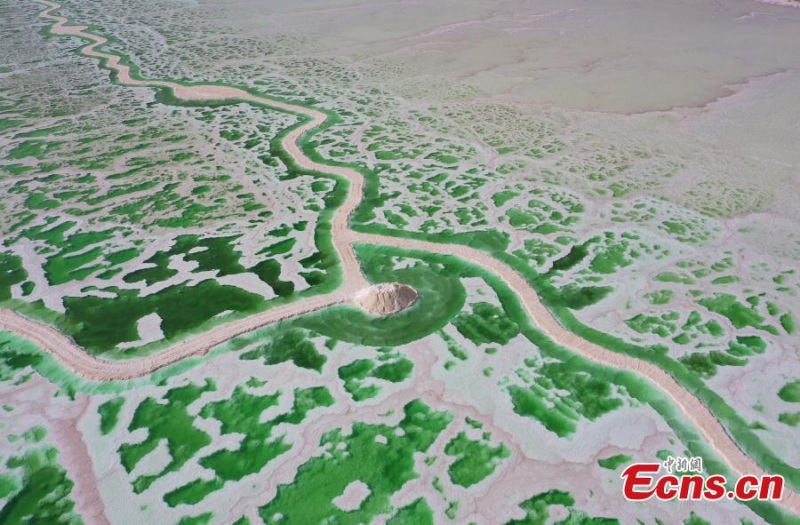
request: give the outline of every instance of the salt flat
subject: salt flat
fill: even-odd
[[[50,514],[91,523],[223,523],[343,520],[383,523],[501,523],[599,519],[675,523],[794,522],[795,499],[766,504],[720,501],[629,503],[621,497],[620,471],[633,461],[659,461],[670,456],[702,456],[709,473],[782,473],[793,494],[799,489],[797,320],[800,316],[800,220],[797,133],[799,8],[751,1],[715,2],[532,1],[254,2],[70,0],[54,12],[88,29],[101,50],[78,52],[80,28],[48,31],[39,4],[0,3],[4,19],[0,73],[0,184],[4,190],[1,268],[0,386],[9,441],[0,446],[0,517]],[[351,305],[366,282],[407,284],[417,292],[399,313],[375,317]],[[44,502],[33,480],[48,477],[60,497]],[[112,80],[92,57],[111,57]]]

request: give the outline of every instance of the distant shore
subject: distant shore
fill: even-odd
[[[800,8],[800,0],[758,0],[759,2],[789,7],[793,7]]]

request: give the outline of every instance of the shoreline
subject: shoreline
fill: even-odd
[[[794,0],[757,0],[758,2],[766,4],[783,6],[788,7],[800,8],[800,1]]]

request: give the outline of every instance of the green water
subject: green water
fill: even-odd
[[[74,503],[70,496],[74,484],[68,477],[66,471],[57,463],[57,451],[53,448],[44,448],[30,451],[23,456],[9,459],[6,465],[10,468],[22,468],[22,485],[0,511],[0,523],[7,525],[19,525],[61,523],[73,525],[82,523],[82,519],[74,514]]]
[[[488,440],[489,436],[485,434],[482,439],[476,440],[468,438],[465,432],[461,432],[448,443],[444,451],[447,455],[456,457],[455,461],[451,464],[448,470],[450,478],[454,484],[467,488],[481,481],[491,475],[502,462],[511,455],[510,449],[503,443],[497,446],[492,446]]]
[[[583,512],[574,508],[575,501],[571,494],[563,491],[552,490],[532,497],[519,505],[526,514],[524,519],[508,521],[506,525],[544,525],[552,522],[550,507],[554,506],[566,509],[569,516],[558,521],[563,524],[598,525],[611,525],[620,523],[617,519],[590,516]]]
[[[243,360],[255,360],[260,359],[267,364],[276,364],[288,361],[293,362],[296,366],[321,372],[327,358],[318,352],[313,341],[307,338],[305,331],[298,329],[289,329],[281,331],[270,338],[269,342],[260,345],[254,349],[244,353],[239,358]]]
[[[66,297],[63,302],[66,308],[65,327],[78,344],[95,354],[101,354],[109,351],[122,342],[138,340],[137,321],[142,317],[156,312],[162,319],[161,328],[166,338],[173,339],[194,329],[218,314],[230,310],[238,312],[254,312],[262,303],[262,297],[232,286],[222,285],[214,280],[205,280],[193,286],[175,285],[142,298],[136,290],[118,290],[115,298],[87,296],[81,297]]]
[[[800,403],[800,380],[796,380],[786,384],[782,387],[778,393],[778,397],[784,401],[789,402],[796,403]]]
[[[604,458],[598,460],[598,465],[603,468],[611,470],[615,470],[621,466],[631,461],[632,457],[622,454],[618,454],[620,455],[616,455]]]
[[[375,397],[380,391],[380,386],[371,383],[365,384],[367,379],[376,379],[393,383],[399,383],[409,378],[413,370],[413,362],[390,351],[384,350],[377,362],[369,359],[359,359],[339,368],[338,373],[339,378],[343,380],[345,390],[352,396],[355,401],[361,401]]]
[[[325,455],[315,457],[300,466],[292,484],[279,486],[276,498],[258,511],[266,523],[279,523],[278,516],[283,516],[282,523],[317,523],[328,520],[343,524],[354,524],[368,522],[375,516],[392,511],[390,497],[407,482],[418,476],[414,469],[414,455],[427,450],[453,418],[447,413],[433,411],[420,401],[413,401],[404,407],[404,417],[398,426],[403,432],[399,436],[394,427],[381,424],[354,423],[350,434],[346,435],[340,430],[331,431],[324,436],[321,444],[330,450]],[[367,484],[371,492],[358,509],[350,512],[343,512],[331,502],[352,482],[357,480]],[[383,436],[387,444],[376,442],[376,436]]]
[[[461,334],[476,345],[494,343],[504,345],[519,334],[519,329],[517,325],[508,319],[502,309],[488,303],[479,302],[472,305],[472,314],[460,313],[452,322]]]
[[[401,508],[387,521],[387,525],[434,525],[434,515],[432,510],[424,498],[420,498]]]
[[[106,435],[112,431],[116,426],[118,422],[121,409],[126,399],[122,397],[117,397],[102,404],[97,408],[100,416],[100,430],[102,435]]]
[[[245,476],[259,472],[271,461],[291,449],[291,445],[282,437],[272,438],[272,432],[278,425],[285,424],[297,425],[303,422],[309,412],[317,408],[333,406],[334,400],[326,387],[295,389],[292,409],[264,423],[259,418],[265,410],[278,405],[281,393],[258,395],[247,392],[243,386],[238,386],[229,399],[210,403],[202,408],[199,415],[204,418],[213,418],[221,422],[221,434],[243,434],[238,450],[218,450],[200,459],[199,464],[215,472],[215,478],[208,480],[195,480],[166,494],[163,500],[171,507],[181,504],[194,504],[200,502],[209,494],[222,488],[227,481],[239,481]]]
[[[189,414],[187,407],[204,393],[215,390],[214,384],[209,380],[203,385],[190,384],[170,390],[164,397],[166,404],[161,403],[152,397],[145,400],[136,408],[128,430],[132,432],[139,429],[146,429],[147,435],[144,441],[133,444],[122,444],[119,449],[121,463],[127,472],[131,472],[141,459],[154,450],[160,441],[165,440],[170,456],[170,461],[158,474],[138,477],[134,482],[134,492],[140,493],[165,474],[176,471],[196,454],[201,449],[211,443],[211,438],[204,432],[193,426],[194,417]]]

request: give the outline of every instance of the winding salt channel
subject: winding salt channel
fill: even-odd
[[[97,50],[108,40],[89,32],[86,26],[68,25],[68,19],[52,14],[62,6],[45,0],[35,0],[47,7],[39,16],[53,22],[51,30],[53,34],[78,37],[91,41],[80,50],[86,56],[101,59],[105,67],[115,72],[118,81],[123,85],[171,89],[177,98],[189,101],[237,100],[308,117],[308,122],[294,129],[283,138],[282,146],[300,167],[346,179],[348,186],[347,199],[335,212],[332,223],[332,242],[343,263],[344,284],[335,292],[305,299],[218,326],[202,334],[190,338],[154,355],[123,361],[113,361],[92,356],[54,328],[23,317],[10,310],[0,310],[0,329],[10,331],[30,340],[59,360],[65,367],[86,378],[99,381],[128,379],[145,376],[156,370],[187,358],[205,355],[213,348],[235,337],[283,320],[338,304],[351,302],[355,293],[369,285],[362,273],[353,248],[354,243],[385,245],[457,257],[493,273],[503,279],[519,298],[536,327],[558,344],[599,364],[633,372],[645,378],[662,390],[702,434],[706,441],[735,472],[760,476],[766,473],[740,449],[706,405],[684,388],[671,376],[653,364],[614,352],[586,340],[562,327],[541,302],[537,294],[524,278],[511,267],[485,253],[473,248],[356,232],[349,229],[349,217],[363,199],[364,177],[351,168],[316,163],[302,151],[299,142],[303,135],[324,124],[328,116],[319,111],[258,96],[234,87],[202,84],[184,85],[168,81],[140,80],[132,77],[130,67],[122,63],[119,56]],[[785,488],[783,499],[776,503],[796,514],[800,514],[800,495]]]

